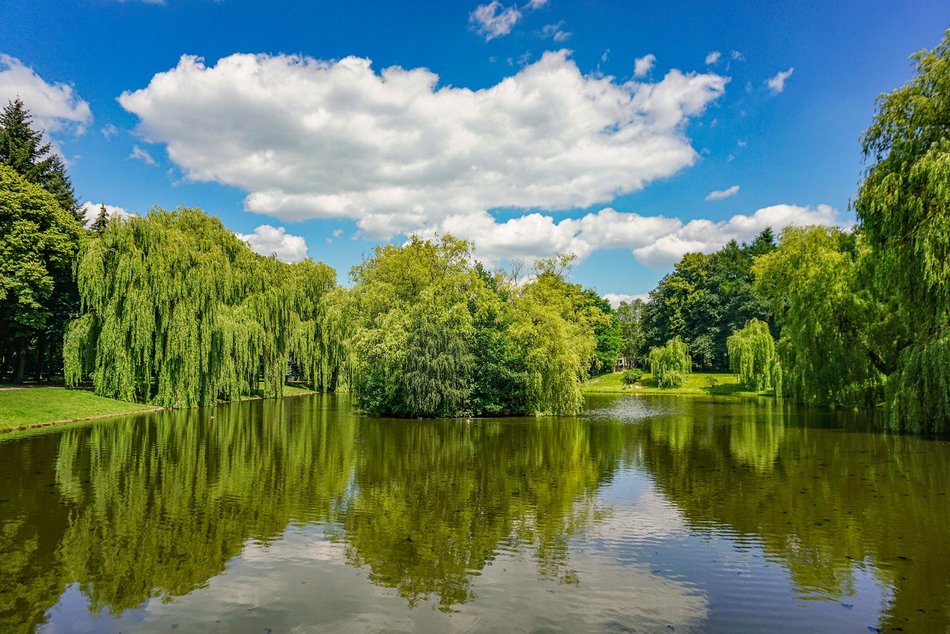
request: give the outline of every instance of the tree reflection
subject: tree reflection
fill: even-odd
[[[767,552],[785,563],[801,596],[845,597],[854,593],[854,569],[870,564],[878,578],[892,590],[892,598],[880,625],[882,629],[901,628],[914,631],[947,631],[950,627],[945,598],[950,595],[950,505],[946,488],[950,480],[950,463],[946,443],[911,437],[822,428],[820,419],[830,415],[762,403],[737,403],[727,408],[720,405],[715,425],[706,425],[703,401],[683,401],[678,415],[655,419],[639,427],[643,461],[666,496],[680,507],[696,529],[707,530],[710,525],[727,525],[742,534],[758,536]]]

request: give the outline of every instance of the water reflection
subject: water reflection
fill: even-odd
[[[804,599],[814,624],[856,624],[859,610],[869,611],[867,626],[914,631],[947,631],[950,589],[950,448],[949,443],[841,429],[838,415],[794,409],[771,401],[720,402],[701,399],[600,398],[582,418],[478,421],[393,421],[355,416],[333,397],[310,397],[150,415],[0,443],[0,631],[31,631],[51,619],[76,619],[79,612],[97,614],[96,630],[119,618],[166,626],[215,617],[208,625],[237,618],[266,627],[316,622],[335,629],[433,629],[479,627],[663,628],[729,630],[773,621],[781,610],[790,629],[802,629],[804,613],[792,608]],[[253,594],[271,597],[251,611],[240,612],[234,598]],[[865,595],[884,597],[884,610],[859,604]],[[426,602],[439,609],[403,611]]]

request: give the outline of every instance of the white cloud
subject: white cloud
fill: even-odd
[[[635,294],[613,293],[606,293],[601,296],[608,301],[614,309],[620,308],[619,307],[622,302],[630,303],[637,299],[646,302],[649,298],[649,294]]]
[[[708,193],[705,198],[706,201],[714,201],[726,199],[735,196],[739,191],[740,187],[738,185],[734,185],[722,190],[715,190]]]
[[[343,229],[336,229],[332,231],[332,235],[334,238],[338,238],[342,236],[344,232]]]
[[[527,7],[533,10],[535,10],[547,5],[550,0],[529,0]]]
[[[731,59],[735,61],[746,61],[746,59],[741,51],[731,50],[730,55]]]
[[[369,60],[352,57],[329,63],[295,56],[233,55],[208,68],[200,59],[184,55],[176,68],[154,76],[146,88],[120,95],[121,106],[141,119],[137,132],[148,141],[166,143],[169,157],[191,181],[217,181],[245,189],[247,209],[289,221],[313,218],[350,218],[364,235],[380,238],[436,227],[449,217],[482,218],[486,210],[501,208],[563,210],[606,202],[694,164],[698,156],[684,132],[685,124],[724,92],[727,77],[671,70],[659,83],[617,82],[611,77],[583,75],[564,50],[550,53],[493,86],[480,90],[438,85],[438,76],[426,69],[387,68],[376,74]]]
[[[558,43],[566,41],[572,34],[562,29],[564,22],[562,21],[558,23],[550,24],[545,25],[542,29],[542,36],[551,38]]]
[[[706,55],[705,60],[705,65],[712,65],[717,64],[721,57],[721,53],[718,51],[711,51]]]
[[[88,201],[79,206],[83,213],[83,222],[86,227],[90,226],[99,215],[101,203],[95,203]],[[108,218],[119,217],[125,218],[136,215],[120,207],[112,205],[103,205],[106,207]]]
[[[773,94],[778,94],[783,92],[785,87],[785,81],[794,73],[794,68],[792,67],[787,70],[779,72],[774,76],[767,80],[767,85]]]
[[[156,166],[157,164],[155,160],[148,151],[135,144],[129,156],[129,158],[140,160],[150,166]]]
[[[685,222],[677,218],[641,215],[607,208],[575,219],[568,218],[557,221],[549,215],[534,213],[500,222],[488,213],[455,216],[446,219],[437,227],[431,227],[421,233],[425,238],[447,233],[474,242],[475,257],[489,265],[519,259],[529,263],[539,258],[561,253],[574,253],[581,261],[596,251],[621,248],[630,250],[635,258],[646,265],[657,268],[669,267],[688,252],[712,252],[732,240],[749,241],[767,227],[779,232],[787,226],[821,225],[830,226],[840,225],[838,213],[829,205],[814,206],[776,205],[760,209],[751,215],[740,214],[723,221],[696,219]]]
[[[307,246],[304,237],[288,234],[284,227],[274,227],[266,224],[258,226],[251,234],[236,234],[238,238],[248,243],[253,251],[264,256],[275,255],[279,259],[286,262],[296,262],[307,258]]]
[[[108,140],[118,135],[119,130],[116,126],[110,123],[104,126],[100,130],[101,134]]]
[[[69,131],[81,134],[93,118],[88,103],[79,97],[71,85],[62,83],[48,83],[18,59],[8,55],[0,54],[0,107],[4,107],[9,102],[19,97],[30,112],[37,127],[48,133],[63,131]]]
[[[656,60],[655,55],[651,54],[635,59],[634,70],[634,77],[642,77],[648,74],[652,68]]]
[[[490,3],[478,6],[469,16],[469,20],[479,34],[484,34],[486,41],[509,34],[522,16],[521,12],[515,6],[505,7],[497,0],[493,0]]]
[[[841,223],[838,214],[831,206],[822,204],[815,207],[805,207],[783,204],[760,209],[750,216],[739,214],[726,221],[716,222],[705,219],[692,220],[677,230],[644,247],[634,248],[633,253],[638,260],[651,267],[664,267],[672,265],[687,252],[712,252],[725,244],[730,240],[749,241],[768,226],[777,232],[788,226],[824,225],[833,227]]]

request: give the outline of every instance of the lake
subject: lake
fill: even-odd
[[[310,396],[141,415],[0,441],[0,632],[153,632],[423,631],[794,632],[950,632],[950,442],[877,433],[859,416],[796,407],[771,400],[716,400],[710,397],[603,396],[589,399],[588,410],[578,417],[474,420],[390,420],[356,415],[344,397]]]

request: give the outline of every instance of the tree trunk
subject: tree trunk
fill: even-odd
[[[24,379],[27,351],[27,343],[26,339],[22,339],[20,345],[17,362],[16,371],[14,379],[14,384],[23,384]]]

